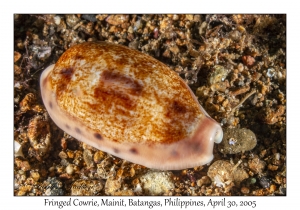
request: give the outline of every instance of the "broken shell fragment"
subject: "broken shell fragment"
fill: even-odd
[[[22,150],[22,146],[19,142],[15,141],[14,142],[14,155],[15,157],[19,157],[20,156],[24,158],[24,156]]]
[[[28,131],[27,135],[30,143],[35,152],[35,156],[39,159],[47,155],[50,149],[51,145],[51,135],[50,126],[47,120],[43,119],[43,117],[39,115],[36,116],[30,120],[28,127]]]
[[[70,48],[62,55],[56,64],[50,66],[42,73],[40,81],[42,97],[46,108],[54,122],[63,130],[79,140],[96,148],[132,162],[152,168],[161,169],[177,170],[202,165],[210,162],[214,158],[212,153],[214,142],[219,143],[222,139],[223,133],[220,125],[211,118],[199,104],[197,99],[184,81],[174,72],[164,64],[145,54],[121,45],[104,42],[86,42]]]

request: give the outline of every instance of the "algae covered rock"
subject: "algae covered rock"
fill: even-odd
[[[251,150],[256,146],[257,142],[256,136],[255,135],[251,130],[244,128],[238,129],[240,128],[228,128],[224,130],[224,133],[223,140],[220,144],[218,148],[221,153],[226,154],[236,154],[243,151],[247,151]]]

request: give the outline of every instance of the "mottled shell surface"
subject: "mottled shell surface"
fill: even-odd
[[[152,168],[161,169],[182,169],[205,164],[211,161],[213,157],[212,153],[214,142],[219,143],[222,139],[222,130],[219,124],[209,117],[200,105],[191,90],[181,78],[164,64],[145,54],[121,45],[104,42],[86,42],[70,48],[60,57],[56,64],[48,67],[42,74],[40,83],[43,101],[49,114],[55,123],[66,132],[81,141],[126,160]]]

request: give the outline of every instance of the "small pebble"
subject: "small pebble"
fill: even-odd
[[[41,47],[40,47],[37,54],[38,59],[40,59],[42,61],[46,61],[51,55],[51,47],[45,46]]]
[[[71,179],[73,177],[67,173],[62,173],[64,174],[60,174],[59,177],[60,178],[63,180],[67,179]]]
[[[20,189],[19,190],[17,194],[17,196],[22,196],[26,195],[26,192]]]
[[[134,196],[135,195],[133,191],[128,189],[129,190],[124,190],[118,191],[114,193],[114,196]]]
[[[248,161],[248,165],[251,171],[252,171],[256,174],[258,174],[262,173],[262,172],[264,169],[266,165],[265,161],[261,160],[257,157],[254,158]]]
[[[264,123],[272,125],[279,121],[280,117],[285,113],[285,106],[281,105],[278,105],[275,109],[268,107],[261,109],[261,110],[258,116]]]
[[[274,193],[276,190],[276,185],[272,184],[270,187],[269,191],[270,193]]]
[[[45,193],[43,193],[47,196],[60,196],[64,195],[64,190],[62,189],[63,185],[62,182],[57,179],[57,177],[49,177],[46,181],[45,180],[43,184],[45,187]]]
[[[16,75],[20,75],[22,73],[22,69],[17,65],[14,65],[14,74]],[[18,84],[17,86],[18,83],[19,82],[15,83],[15,86],[13,87],[18,87]]]
[[[31,172],[30,174],[34,181],[38,181],[40,178],[40,174],[37,172],[33,172],[35,171]]]
[[[14,142],[14,156],[16,157],[20,157],[18,156],[24,157],[22,150],[22,146],[19,142],[15,141]]]
[[[269,188],[270,186],[270,182],[269,178],[268,178],[264,176],[262,177],[260,177],[259,180],[259,184],[264,188]]]
[[[96,22],[97,21],[96,16],[97,15],[87,14],[83,14],[81,17],[86,20],[93,22]]]
[[[215,183],[216,186],[220,187],[224,187],[228,185],[232,182],[233,182],[238,185],[245,179],[249,177],[246,171],[238,166],[241,163],[238,163],[234,165],[227,161],[219,160],[213,163],[209,168],[207,174],[211,180]]]
[[[175,186],[172,179],[173,175],[171,172],[161,171],[149,171],[149,172],[141,176],[140,179],[141,183],[146,194],[151,195],[161,195],[167,192],[171,189],[175,187]]]
[[[255,61],[255,59],[251,56],[247,55],[243,55],[245,56],[242,56],[242,60],[244,64],[244,65],[249,66],[249,67],[254,65]]]
[[[256,146],[257,142],[255,134],[250,130],[245,128],[240,129],[238,128],[225,128],[224,133],[223,140],[218,147],[219,151],[223,153],[224,154],[236,154],[245,151],[249,151],[253,149]]]
[[[129,17],[129,15],[109,15],[106,19],[106,21],[110,24],[115,25],[113,26],[119,25],[123,23],[128,21]]]
[[[128,33],[133,33],[134,31],[132,26],[130,26],[127,30]]]
[[[252,185],[256,183],[256,178],[249,178],[247,181],[248,184]]]
[[[66,168],[66,172],[67,174],[72,175],[74,172],[74,168],[72,164],[69,164]]]
[[[32,168],[31,167],[28,161],[26,160],[23,161],[23,160],[16,158],[15,157],[15,162],[18,168],[19,168],[24,171],[28,171]]]
[[[142,195],[143,191],[140,183],[136,183],[138,184],[135,184],[134,192],[138,195]]]
[[[62,159],[60,163],[61,163],[61,165],[66,167],[67,166],[69,165],[69,161],[66,159]]]
[[[130,172],[130,175],[131,177],[135,176],[136,171],[135,171],[134,167],[132,167],[129,172]]]
[[[284,187],[280,187],[279,189],[281,194],[284,195],[286,195],[286,188]]]
[[[49,122],[39,115],[36,115],[35,117],[30,120],[28,127],[28,131],[27,135],[31,145],[35,151],[35,156],[38,160],[42,160],[40,158],[48,154],[49,151],[51,146],[51,134]]]
[[[228,91],[229,84],[227,80],[223,81],[225,82],[219,82],[212,84],[210,88],[211,88],[212,91],[216,91],[225,92],[227,89]]]
[[[257,174],[263,173],[262,172],[264,169],[266,165],[266,163],[262,160],[257,157],[256,157],[252,159],[251,158],[248,162],[248,165],[251,171],[252,171]]]
[[[19,189],[19,194],[17,195],[25,195],[32,190],[32,186],[30,185],[24,185],[26,186],[21,186]]]
[[[270,68],[266,71],[268,72],[266,73],[269,78],[273,78],[271,77],[275,76],[276,72],[274,68]]]
[[[67,159],[68,157],[68,155],[63,151],[62,151],[57,155],[62,159]]]
[[[211,183],[211,179],[207,176],[203,176],[203,177],[200,178],[202,179],[197,180],[197,186],[201,187],[201,186],[205,185],[209,185]]]
[[[275,177],[276,183],[281,184],[282,184],[282,179],[283,181],[282,176],[278,175],[277,175]]]
[[[34,94],[32,93],[28,93],[21,101],[19,105],[20,105],[20,111],[22,112],[26,112],[32,109],[32,108],[36,103],[36,98]]]
[[[102,181],[98,180],[81,180],[81,179],[76,181],[72,184],[71,191],[71,196],[92,196],[101,195],[101,190],[103,189],[103,185]]]
[[[55,16],[54,19],[55,24],[58,25],[60,24],[61,20],[60,16]]]
[[[115,192],[121,188],[121,180],[118,179],[108,178],[105,184],[105,194],[108,195],[114,195]]]
[[[68,158],[73,159],[74,157],[74,152],[69,150],[68,152],[67,150],[67,154]]]
[[[238,65],[238,69],[241,73],[244,69],[244,65],[241,63],[239,63]]]
[[[94,154],[94,155],[93,159],[96,164],[100,163],[106,156],[106,155],[103,151],[99,150]]]
[[[250,191],[248,187],[243,187],[242,186],[241,191],[243,194],[248,194]]]
[[[75,26],[80,20],[76,15],[66,15],[66,21],[67,25],[71,27],[71,28]]]
[[[16,62],[21,58],[21,54],[19,52],[15,51],[14,52],[14,62]]]
[[[278,170],[278,166],[277,165],[269,164],[268,165],[268,169],[272,171],[274,171]]]
[[[94,163],[93,162],[93,152],[92,154],[91,150],[87,149],[85,149],[83,153],[83,158],[88,168],[91,167],[93,167]]]
[[[192,20],[194,19],[194,15],[190,14],[185,16],[187,20],[193,21]]]
[[[209,84],[212,85],[216,83],[223,82],[227,76],[228,74],[228,72],[223,66],[218,65],[214,66],[214,67],[213,71],[209,77]]]

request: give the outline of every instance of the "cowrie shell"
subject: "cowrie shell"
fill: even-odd
[[[59,127],[75,138],[96,148],[132,162],[152,168],[175,170],[193,167],[209,163],[213,158],[213,150],[214,142],[219,143],[222,139],[223,133],[220,125],[210,117],[200,105],[197,99],[186,83],[173,71],[168,67],[150,56],[127,47],[106,42],[86,42],[72,47],[65,52],[59,59],[56,64],[45,69],[41,76],[40,82],[43,101],[50,116]]]

